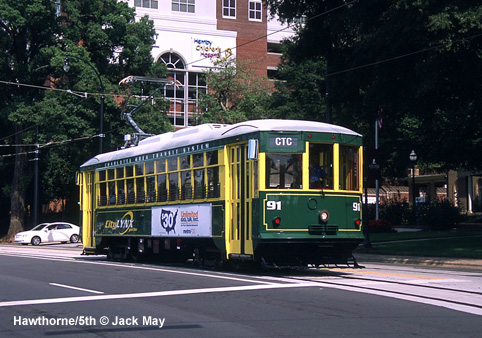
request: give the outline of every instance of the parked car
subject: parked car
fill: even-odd
[[[79,241],[80,227],[71,223],[61,222],[56,222],[52,223],[43,223],[39,224],[30,230],[17,233],[15,236],[14,242],[26,245],[31,244],[36,246],[42,243],[53,242],[57,242],[68,243],[66,242],[76,243]]]

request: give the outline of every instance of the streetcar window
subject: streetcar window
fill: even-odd
[[[117,168],[116,171],[117,179],[125,177],[124,176],[124,169],[122,166],[121,168]]]
[[[145,163],[145,172],[148,176],[148,174],[153,174],[154,172],[154,162],[149,162]]]
[[[200,199],[205,197],[205,190],[204,173],[204,169],[196,169],[198,170],[194,170],[194,198],[196,199]]]
[[[142,164],[136,164],[135,167],[135,174],[136,176],[140,176],[144,175],[144,165]]]
[[[107,203],[107,190],[106,183],[104,182],[99,184],[99,198],[98,205],[101,206],[105,206]]]
[[[191,170],[186,170],[188,171],[182,171],[181,174],[181,199],[183,199],[183,200],[192,198],[191,176]]]
[[[333,145],[329,144],[323,144],[311,143],[309,147],[309,179],[310,183],[309,185],[310,189],[333,189]]]
[[[98,171],[97,190],[97,205],[102,207],[118,205],[163,202],[212,198],[219,198],[221,194],[220,185],[220,176],[222,172],[219,166],[218,150],[203,153],[175,156],[163,159],[116,168]],[[288,186],[292,183],[290,179],[286,179]],[[294,176],[290,171],[289,175]]]
[[[108,172],[108,180],[114,180],[115,178],[115,173],[114,169],[109,169]]]
[[[175,173],[170,173],[169,176],[169,200],[172,201],[178,200],[179,196],[178,172]]]
[[[167,201],[167,191],[166,174],[160,174],[162,175],[157,175],[157,181],[158,197],[157,197],[159,202],[163,202]]]
[[[218,164],[218,151],[211,151],[206,153],[206,165],[213,165]]]
[[[213,167],[207,169],[208,187],[208,198],[216,198],[220,197],[220,193],[219,172],[219,167]]]
[[[193,159],[193,167],[202,167],[204,164],[204,154],[202,153],[200,154],[194,154],[192,155]]]
[[[166,170],[166,161],[165,159],[161,159],[163,160],[156,161],[156,167],[157,173],[164,173]],[[176,168],[177,166],[177,161],[176,163]]]
[[[138,177],[140,178],[136,178],[136,202],[139,203],[144,203],[146,198],[144,183],[144,177]]]
[[[127,185],[127,204],[134,204],[135,202],[135,196],[134,185],[134,181],[133,179],[129,179],[126,181]]]
[[[115,183],[114,181],[110,181],[109,183],[108,181],[108,191],[109,201],[109,205],[115,205],[116,203],[116,198]]]
[[[156,187],[155,176],[147,176],[146,179],[146,184],[147,189],[146,196],[146,202],[155,202],[156,200]],[[165,180],[164,178],[164,182],[165,184]],[[163,175],[158,175],[161,176]]]
[[[134,174],[134,167],[132,166],[126,166],[126,177],[132,177]]]
[[[104,170],[100,171],[99,172],[99,181],[105,181],[106,179],[106,171]]]
[[[177,157],[173,157],[168,159],[168,169],[169,171],[173,171],[178,169],[178,166]]]
[[[340,190],[359,190],[358,167],[358,147],[340,145]]]
[[[126,199],[125,194],[124,181],[118,181],[116,182],[117,186],[117,204],[125,204]]]
[[[302,154],[266,154],[266,188],[275,189],[298,189],[302,188]]]
[[[182,156],[180,157],[181,169],[186,169],[190,168],[190,156]]]

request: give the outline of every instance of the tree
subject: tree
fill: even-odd
[[[92,67],[97,70],[105,87],[105,150],[114,149],[121,143],[122,135],[129,130],[129,126],[119,118],[121,98],[118,94],[118,81],[128,75],[146,75],[153,70],[153,60],[150,53],[155,33],[152,22],[145,18],[135,23],[135,11],[125,3],[114,0],[62,0],[62,16],[56,16],[55,2],[48,0],[1,0],[0,5],[0,65],[4,82],[0,96],[4,104],[0,109],[1,122],[7,131],[4,142],[17,145],[34,142],[34,125],[39,127],[39,143],[43,145],[40,166],[46,201],[53,198],[77,200],[74,184],[74,174],[77,166],[96,153],[99,121],[100,83]],[[15,233],[23,229],[27,188],[31,180],[31,169],[27,161],[32,148],[17,146],[13,170],[2,168],[3,172],[13,172],[11,188],[1,190],[10,192],[10,225],[6,239],[11,239]],[[67,75],[62,69],[66,55],[76,56],[70,59],[71,69]],[[73,95],[65,89],[70,89],[79,95]],[[46,84],[53,90],[44,90]]]
[[[248,64],[241,63],[232,58],[228,59],[218,63],[216,69],[211,69],[206,72],[206,81],[209,92],[204,95],[201,99],[199,105],[204,108],[204,111],[198,115],[198,122],[201,123],[213,122],[218,123],[234,123],[254,119],[268,117],[270,98],[269,92],[272,90],[267,82],[254,76],[254,73]]]
[[[326,109],[332,109],[333,122],[353,128],[365,135],[365,143],[370,155],[374,134],[374,123],[379,107],[383,107],[385,123],[380,136],[380,145],[386,176],[405,176],[409,162],[408,155],[411,149],[416,149],[419,156],[427,167],[441,170],[463,168],[482,168],[482,158],[470,155],[479,152],[482,147],[482,120],[481,116],[482,102],[482,4],[467,0],[454,2],[447,0],[440,1],[372,0],[347,2],[343,1],[293,0],[278,1],[268,0],[269,7],[282,19],[296,26],[297,34],[288,44],[280,74],[293,74],[289,70],[297,66],[312,79],[313,75],[302,66],[308,63],[320,78],[315,81],[309,80],[314,86],[313,92],[323,92],[328,84],[330,94],[323,99]],[[282,78],[287,86],[284,92],[295,98],[301,90],[306,90],[306,82]],[[301,111],[306,111],[306,118],[320,119],[320,112],[301,102]],[[316,104],[320,95],[310,101]]]
[[[38,0],[32,1],[22,0],[18,1],[4,0],[0,6],[0,62],[4,81],[12,83],[25,83],[35,85],[41,85],[46,76],[40,62],[42,49],[55,41],[54,37],[60,32],[52,1]],[[30,136],[22,132],[33,113],[31,103],[42,99],[42,93],[38,90],[31,87],[6,85],[1,92],[2,105],[0,114],[7,127],[12,139],[11,143],[19,145]],[[17,232],[23,229],[23,220],[25,212],[25,198],[26,182],[24,174],[27,157],[26,152],[27,148],[19,146],[15,148],[15,157],[13,175],[10,192],[10,226],[7,237],[11,237]]]

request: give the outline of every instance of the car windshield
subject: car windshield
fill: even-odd
[[[43,223],[39,224],[30,230],[33,231],[39,231],[47,225],[47,223]]]

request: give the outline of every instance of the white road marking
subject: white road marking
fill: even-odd
[[[319,281],[318,286],[322,286],[328,288],[333,288],[348,291],[358,292],[393,298],[437,306],[459,311],[469,313],[476,315],[482,316],[482,310],[480,307],[460,304],[456,304],[449,301],[430,299],[425,298],[414,295],[404,295],[391,292],[387,292],[378,290],[364,289],[357,287],[345,286],[343,285],[325,284]]]
[[[319,287],[320,283],[303,282],[305,283],[293,284],[281,284],[259,285],[238,286],[232,287],[207,288],[201,289],[176,290],[138,293],[119,294],[71,297],[59,298],[10,301],[0,302],[0,307],[8,307],[32,305],[54,304],[65,303],[91,301],[107,300],[128,299],[160,297],[183,295],[201,294],[214,293],[257,290],[293,288],[312,287]]]
[[[156,271],[195,276],[208,278],[223,279],[235,281],[246,282],[271,285],[276,283],[271,282],[267,282],[238,277],[234,277],[224,273],[225,274],[217,273],[219,274],[184,271],[157,267],[153,267],[138,265],[121,264],[112,262],[96,261],[82,260],[80,254],[78,259],[71,258],[51,257],[45,257],[29,255],[8,254],[0,251],[0,255],[29,258],[35,259],[57,261],[66,261],[70,262],[87,264],[102,265],[134,269]]]
[[[104,292],[93,290],[77,287],[62,284],[54,283],[49,283],[50,285],[60,287],[76,290],[88,292],[98,294],[104,294]]]

